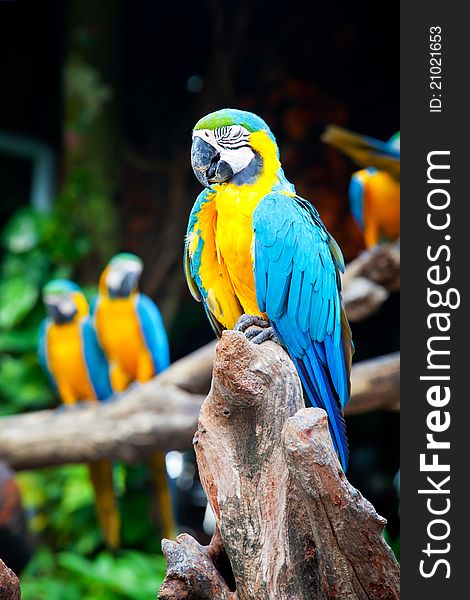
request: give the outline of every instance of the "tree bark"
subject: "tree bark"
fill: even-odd
[[[236,596],[231,596],[230,584],[224,589],[220,582],[221,572],[211,557],[210,546],[205,549],[183,535],[171,544],[164,540],[163,549],[168,559],[168,575],[160,593],[160,600],[183,598],[198,600],[236,597],[237,600],[292,599],[390,600],[399,598],[399,569],[393,554],[383,539],[382,532],[386,522],[345,478],[333,448],[324,410],[304,408],[301,387],[295,368],[285,352],[271,341],[256,347],[239,332],[225,331],[217,347],[211,389],[201,408],[194,444],[201,481],[215,515],[224,549],[229,559],[236,584]],[[185,564],[190,565],[191,578],[186,575]],[[213,592],[212,584],[221,588],[221,592]],[[200,581],[207,582],[203,590],[199,585]]]
[[[184,450],[189,446],[197,416],[203,397],[188,393],[176,387],[159,385],[155,380],[135,388],[118,398],[105,404],[83,403],[79,407],[61,408],[8,417],[0,419],[0,459],[6,462],[16,470],[40,468],[68,463],[88,463],[103,459],[115,459],[130,463],[139,461],[157,450],[170,449]]]
[[[166,577],[159,591],[159,600],[191,599],[196,600],[235,600],[235,594],[231,590],[222,574],[225,570],[226,579],[233,579],[230,575],[230,566],[227,560],[219,530],[217,528],[209,546],[202,546],[188,534],[182,534],[178,537],[176,542],[164,539],[162,543],[163,552],[168,557],[168,564]]]

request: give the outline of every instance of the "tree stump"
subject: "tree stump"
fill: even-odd
[[[159,592],[159,599],[307,600],[324,599],[334,600],[399,599],[399,566],[381,534],[386,522],[347,480],[336,457],[328,431],[326,413],[320,409],[304,408],[301,385],[293,364],[285,352],[271,341],[256,347],[241,332],[225,331],[216,349],[211,390],[202,406],[194,444],[201,481],[215,515],[218,528],[210,546],[202,547],[188,535],[179,536],[175,542],[163,540],[163,550],[168,560],[167,576]]]

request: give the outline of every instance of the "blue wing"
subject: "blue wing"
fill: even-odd
[[[365,192],[364,187],[364,183],[360,174],[354,173],[351,178],[349,189],[349,201],[351,213],[361,230],[364,230],[364,196]]]
[[[168,340],[166,332],[160,312],[154,302],[148,297],[142,294],[139,294],[136,301],[136,309],[145,343],[152,357],[155,373],[159,373],[168,367],[170,363],[169,348]]]
[[[209,195],[208,190],[203,190],[198,196],[192,209],[190,215],[185,239],[184,258],[183,265],[186,278],[190,291],[194,298],[199,302],[203,299],[201,292],[203,286],[198,275],[200,264],[203,241],[200,239],[193,261],[190,260],[189,243],[192,235],[197,224],[197,216],[203,204],[209,200]]]
[[[50,319],[46,318],[41,323],[39,329],[37,350],[39,362],[46,374],[50,384],[56,392],[57,390],[57,386],[53,375],[49,365],[47,347],[47,335],[48,329],[50,325]]]
[[[81,328],[82,344],[85,362],[91,384],[95,392],[97,399],[101,401],[109,399],[113,394],[109,374],[109,366],[105,356],[98,342],[91,318],[86,316],[81,323]]]
[[[266,313],[279,338],[285,346],[294,362],[312,405],[322,408],[328,413],[331,436],[345,470],[347,464],[348,452],[343,410],[349,399],[350,389],[349,379],[352,350],[351,334],[342,304],[339,271],[345,270],[341,251],[322,223],[316,210],[305,200],[283,194],[270,193],[260,202],[253,216],[254,244],[254,270],[257,299],[260,310]]]
[[[89,303],[89,314],[93,317],[95,314],[99,301],[99,296],[95,294]]]

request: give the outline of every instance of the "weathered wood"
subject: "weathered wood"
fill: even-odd
[[[20,590],[20,586],[18,578],[13,571],[6,566],[4,562],[0,558],[0,600],[20,600],[21,596]]]
[[[174,386],[161,385],[156,380],[139,386],[113,401],[105,404],[83,404],[78,408],[41,411],[0,419],[0,459],[8,463],[17,470],[38,468],[69,463],[88,463],[105,458],[134,462],[145,458],[157,450],[170,449],[186,449],[190,443],[202,398],[197,395],[188,393]]]
[[[382,286],[377,284],[362,276],[358,276],[344,285],[343,296],[346,312],[350,322],[356,322],[364,320],[378,311],[382,305],[389,297],[389,292]]]
[[[218,528],[216,530],[209,546],[202,546],[188,534],[180,534],[175,541],[163,539],[162,546],[163,552],[167,558],[168,564],[166,577],[159,591],[159,600],[236,600],[235,595],[230,589],[222,574],[226,565],[226,556]]]
[[[0,458],[17,470],[50,466],[78,462],[91,462],[105,458],[117,459],[133,462],[143,459],[156,450],[185,449],[189,447],[197,422],[199,410],[210,383],[210,375],[214,354],[215,343],[211,343],[185,358],[176,362],[166,371],[150,382],[133,388],[114,401],[99,405],[89,404],[73,409],[45,410],[0,419]],[[395,354],[362,362],[352,368],[352,397],[347,409],[347,415],[382,408],[396,408],[399,403],[399,356]]]
[[[385,410],[400,410],[400,353],[397,352],[356,363],[353,367],[351,375],[351,400],[345,410],[346,415],[358,414],[380,409]]]
[[[398,599],[398,564],[382,537],[385,520],[378,516],[372,506],[346,480],[332,447],[324,411],[304,408],[300,383],[292,362],[280,347],[270,342],[255,347],[240,332],[226,331],[217,347],[211,390],[202,406],[194,444],[201,481],[213,510],[236,583],[236,600],[291,599],[301,600],[330,599]],[[231,596],[207,596],[194,594],[189,581],[184,580],[184,566],[186,559],[191,566],[191,580],[206,579],[217,581],[221,572],[214,573],[214,564],[202,549],[199,559],[186,536],[175,545],[162,544],[168,559],[168,575],[159,598],[225,598]],[[169,593],[169,580],[174,580],[177,572],[178,592]]]
[[[307,509],[308,520],[316,545],[319,571],[321,575],[322,588],[330,599],[399,599],[399,568],[391,550],[385,542],[382,533],[387,521],[378,515],[373,507],[348,481],[342,471],[334,451],[328,429],[326,412],[314,409],[303,409],[287,421],[283,434],[283,443],[290,474],[295,480],[303,502]]]
[[[389,296],[390,292],[397,291],[400,287],[400,256],[399,241],[392,244],[380,245],[365,251],[347,265],[343,280],[343,296],[348,319],[352,322],[364,320],[376,312]]]

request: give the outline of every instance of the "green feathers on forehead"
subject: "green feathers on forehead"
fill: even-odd
[[[274,139],[270,130],[265,121],[253,113],[236,109],[222,109],[207,115],[198,121],[194,128],[195,131],[203,129],[213,130],[224,126],[239,125],[245,127],[248,131],[253,132],[264,130]]]
[[[123,252],[124,253],[119,253],[112,257],[110,261],[109,262],[110,265],[116,264],[122,262],[134,262],[141,265],[143,264],[143,262],[138,256],[131,253],[127,253]]]
[[[81,291],[78,285],[73,282],[69,280],[61,279],[55,279],[46,284],[43,288],[42,293],[44,297],[51,295],[67,295],[72,293]]]

